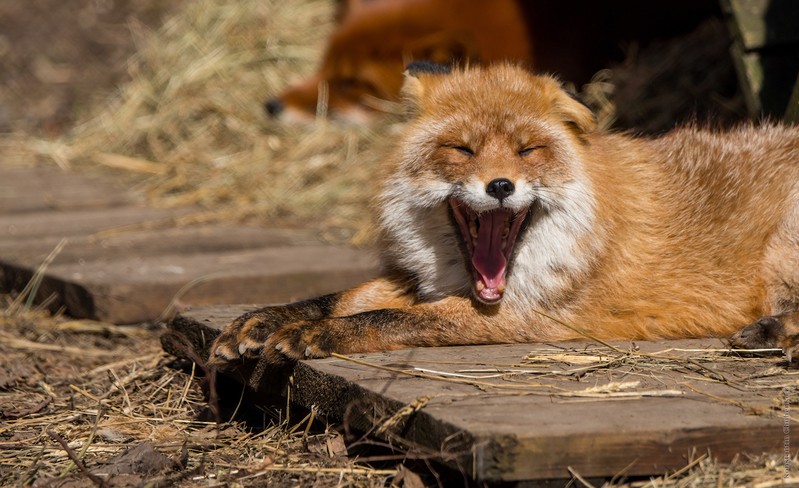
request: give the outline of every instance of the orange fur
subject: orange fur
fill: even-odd
[[[589,110],[567,95],[554,78],[535,76],[511,64],[444,73],[411,72],[403,89],[411,119],[388,167],[380,199],[384,265],[390,274],[346,292],[298,304],[288,313],[282,308],[268,308],[234,322],[216,342],[214,361],[224,365],[243,356],[263,355],[271,360],[417,346],[563,340],[582,337],[578,329],[598,338],[631,340],[726,336],[763,317],[773,317],[795,334],[799,307],[799,128],[778,125],[742,126],[724,133],[688,126],[654,139],[598,131]],[[511,183],[501,196],[496,181]]]
[[[489,9],[481,0],[372,0],[352,3],[346,7],[340,24],[332,34],[316,74],[301,83],[289,87],[272,103],[281,108],[273,114],[289,120],[313,120],[317,112],[320,85],[324,84],[327,112],[331,117],[359,122],[368,119],[372,110],[386,106],[385,102],[396,102],[403,81],[402,74],[405,64],[413,60],[429,60],[442,63],[457,62],[489,63],[494,61],[507,60],[530,63],[532,54],[526,24],[516,0],[492,0]]]

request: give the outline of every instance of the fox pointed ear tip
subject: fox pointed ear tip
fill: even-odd
[[[408,75],[416,77],[420,74],[433,74],[438,75],[451,73],[452,69],[451,66],[437,63],[425,60],[418,61],[413,61],[407,65],[405,73]]]

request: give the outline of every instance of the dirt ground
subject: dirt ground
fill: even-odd
[[[162,17],[180,6],[181,1],[163,2],[156,0],[97,0],[91,1],[69,0],[58,2],[50,0],[33,0],[24,2],[0,2],[0,133],[14,131],[33,132],[52,136],[62,134],[84,116],[92,106],[111,94],[117,85],[128,78],[127,61],[136,51],[134,40],[135,31],[151,28],[157,25]]]
[[[399,486],[464,484],[464,478],[406,454],[387,452],[362,440],[345,437],[338,427],[282,406],[250,408],[245,405],[220,413],[209,409],[205,374],[198,366],[176,361],[160,350],[160,325],[125,327],[50,315],[32,308],[24,296],[0,296],[0,484],[7,486],[385,486],[393,483]],[[128,58],[137,51],[136,33],[156,28],[164,18],[187,1],[163,2],[156,0],[34,0],[0,2],[0,133],[15,131],[47,136],[64,134],[130,77]],[[726,486],[778,482],[782,474],[782,458],[743,459],[727,467],[707,460],[680,474],[635,482],[634,486]]]

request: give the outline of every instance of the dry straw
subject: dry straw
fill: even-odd
[[[250,485],[248,480],[260,480],[254,485],[383,486],[398,472],[394,469],[377,469],[348,460],[341,435],[331,429],[310,431],[311,418],[278,421],[256,432],[240,422],[207,423],[197,418],[207,405],[199,386],[199,368],[173,369],[153,331],[82,321],[67,322],[36,310],[19,310],[8,314],[7,302],[0,302],[0,433],[0,486],[58,486],[65,484],[79,486],[211,486]]]
[[[130,82],[120,88],[118,96],[65,138],[54,142],[24,138],[22,157],[38,156],[62,166],[107,167],[132,175],[135,181],[144,181],[152,203],[161,206],[197,205],[204,210],[205,219],[253,219],[265,224],[314,225],[347,230],[342,237],[368,241],[369,203],[374,190],[375,173],[385,154],[385,133],[388,122],[371,128],[328,124],[322,117],[314,124],[294,127],[268,120],[263,111],[263,101],[314,70],[325,40],[332,26],[333,2],[315,0],[250,2],[242,0],[194,0],[155,33],[137,24],[131,25],[139,50],[129,63]]]

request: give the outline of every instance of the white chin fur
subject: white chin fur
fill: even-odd
[[[410,177],[394,176],[381,194],[382,205],[381,224],[389,243],[386,254],[391,263],[416,277],[422,297],[431,300],[453,295],[474,296],[473,277],[468,273],[460,247],[460,232],[453,224],[448,214],[447,201],[453,194],[476,210],[496,208],[496,200],[477,191],[478,184],[473,182],[458,187],[444,182],[428,180],[419,185]],[[507,287],[500,301],[492,303],[519,309],[538,308],[548,297],[569,285],[570,277],[587,269],[587,263],[592,253],[577,247],[584,245],[594,220],[594,210],[586,196],[592,189],[575,178],[553,190],[522,181],[516,182],[517,192],[503,202],[512,209],[529,207],[536,198],[535,194],[541,192],[544,210],[530,216],[532,220],[527,230],[519,236],[512,265],[506,278]],[[486,193],[481,184],[480,192]],[[489,198],[494,202],[488,207]],[[546,201],[556,204],[547,206]]]

